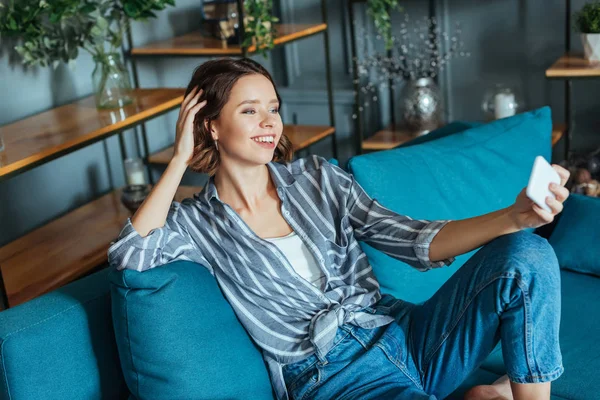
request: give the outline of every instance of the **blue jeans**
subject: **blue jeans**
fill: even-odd
[[[561,302],[560,291],[560,272],[555,253],[546,240],[532,233],[520,232],[498,237],[482,247],[461,267],[444,284],[431,298],[423,303],[415,304],[384,294],[378,303],[364,310],[368,312],[393,315],[396,321],[370,330],[347,324],[339,326],[332,349],[321,359],[316,353],[301,361],[283,366],[283,375],[291,398],[296,400],[307,399],[343,400],[350,399],[442,399],[451,394],[474,369],[478,368],[500,340],[507,374],[512,382],[535,383],[556,380],[563,372],[562,359],[559,343],[559,333]]]

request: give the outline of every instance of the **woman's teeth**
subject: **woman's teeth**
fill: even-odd
[[[254,141],[261,142],[273,143],[273,137],[261,137],[257,138],[253,138]]]

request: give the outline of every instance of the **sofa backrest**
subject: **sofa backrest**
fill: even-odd
[[[0,399],[22,400],[39,399],[127,399],[129,394],[122,375],[113,330],[108,273],[106,269],[70,284],[50,293],[4,311],[0,312]]]

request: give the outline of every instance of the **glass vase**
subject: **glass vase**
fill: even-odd
[[[400,97],[402,116],[402,124],[406,127],[415,132],[424,134],[441,126],[443,122],[443,103],[441,93],[439,88],[433,79],[429,77],[426,77],[407,81],[401,91]]]
[[[106,54],[101,54],[94,57],[95,64],[95,68],[92,74],[93,87],[97,109],[109,109],[122,107],[132,103],[133,99],[131,91],[132,90],[128,72],[121,60],[120,54],[116,53],[110,53]]]

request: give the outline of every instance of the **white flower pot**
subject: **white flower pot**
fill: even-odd
[[[594,62],[600,62],[600,34],[581,34],[581,39],[583,44],[585,57],[586,60]]]

